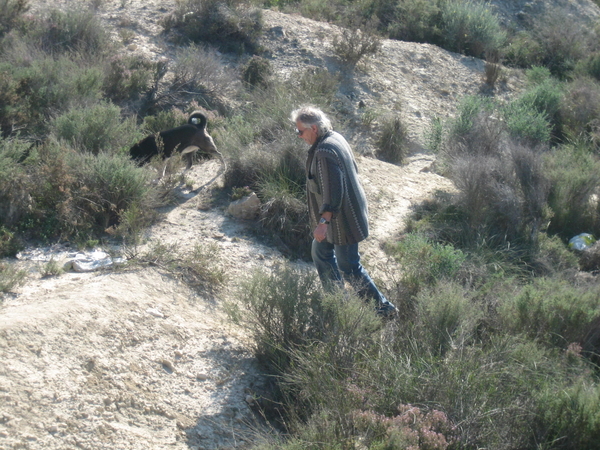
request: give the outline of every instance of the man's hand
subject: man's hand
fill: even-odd
[[[325,240],[327,236],[327,229],[328,225],[326,224],[319,224],[315,229],[313,233],[314,238],[319,242],[321,242]]]

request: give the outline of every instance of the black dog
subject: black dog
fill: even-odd
[[[199,150],[212,156],[219,156],[222,160],[222,156],[217,150],[212,137],[206,131],[207,119],[205,115],[199,111],[195,111],[190,116],[187,124],[174,128],[162,131],[157,134],[148,136],[130,148],[130,156],[141,164],[148,162],[151,158],[160,154],[165,159],[171,156],[175,152],[180,152],[187,160],[187,170],[192,166],[194,154]]]

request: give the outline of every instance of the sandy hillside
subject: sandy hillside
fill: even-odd
[[[120,268],[88,273],[68,272],[55,278],[40,278],[39,266],[52,255],[67,257],[69,248],[30,251],[39,261],[20,261],[32,270],[26,284],[4,298],[0,306],[0,449],[212,449],[243,448],[252,443],[254,429],[262,426],[252,411],[252,397],[262,386],[262,379],[243,332],[227,322],[222,304],[236,299],[240,282],[256,268],[267,269],[285,260],[279,252],[256,241],[249,231],[250,223],[228,217],[224,205],[207,209],[206,188],[195,193],[181,190],[179,205],[164,211],[163,219],[148,232],[148,247],[156,243],[175,244],[183,248],[199,244],[216,246],[215,265],[228,273],[224,288],[200,295],[159,267],[140,269]],[[423,135],[433,116],[448,117],[455,109],[457,100],[482,88],[483,62],[428,45],[385,41],[382,50],[344,88],[349,114],[360,114],[355,107],[360,101],[376,111],[402,110],[417,150],[423,145]],[[417,151],[402,168],[364,156],[358,156],[361,176],[370,201],[371,236],[361,247],[369,270],[385,289],[391,265],[381,250],[381,243],[399,231],[410,208],[437,190],[452,190],[451,182],[428,170],[435,158],[426,151]],[[334,26],[266,10],[264,42],[276,72],[283,77],[308,64],[340,71],[329,55]],[[126,52],[142,52],[153,58],[168,57],[173,51],[161,39],[159,21],[175,4],[174,0],[120,0],[103,2],[98,12],[117,39],[119,27],[134,30],[135,38],[122,49]],[[192,169],[193,189],[200,188],[220,171],[218,163],[208,161]],[[497,96],[512,96],[520,86],[518,74],[510,74],[498,88]],[[348,135],[359,155],[371,155],[369,139]],[[80,1],[37,0],[34,11],[50,4],[76,8]]]

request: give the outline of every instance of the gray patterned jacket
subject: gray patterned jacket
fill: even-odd
[[[367,238],[368,234],[368,211],[366,197],[358,177],[357,165],[348,142],[338,132],[330,131],[319,139],[309,150],[306,163],[308,204],[311,230],[314,230],[323,212],[329,211],[334,214],[327,230],[327,242],[339,245],[344,245],[357,243]]]

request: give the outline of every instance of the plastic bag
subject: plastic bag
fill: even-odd
[[[570,239],[568,246],[570,249],[577,250],[581,251],[592,246],[596,241],[593,235],[586,233],[582,233]]]

